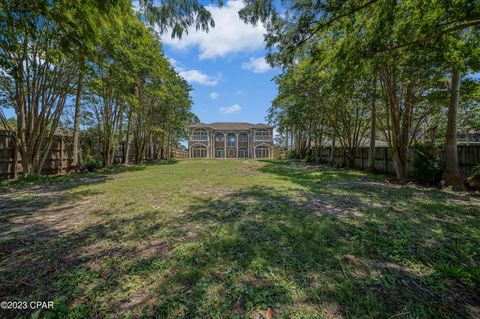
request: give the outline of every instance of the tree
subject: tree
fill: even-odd
[[[443,3],[414,0],[400,2],[371,0],[325,1],[312,2],[308,1],[294,1],[284,4],[285,14],[279,14],[279,10],[271,0],[248,0],[240,15],[246,22],[255,23],[259,21],[266,23],[268,31],[266,37],[268,53],[267,60],[273,65],[278,65],[285,69],[294,68],[298,61],[308,57],[320,63],[329,63],[341,68],[347,78],[356,65],[373,65],[372,70],[378,70],[383,102],[377,109],[380,116],[378,120],[391,150],[397,177],[402,178],[406,177],[410,149],[433,108],[424,102],[430,91],[438,89],[438,83],[444,75],[459,67],[459,62],[468,62],[468,55],[460,54],[455,58],[455,54],[462,46],[477,47],[471,43],[478,43],[480,6],[477,2],[463,1]],[[441,44],[458,37],[458,33],[466,33],[468,40],[450,46]],[[456,134],[450,134],[449,144],[456,143],[453,139]],[[456,99],[452,96],[450,105],[454,107]],[[449,112],[451,122],[456,112]],[[454,147],[448,147],[448,153],[454,152]],[[449,160],[449,166],[456,165],[453,160]],[[467,63],[471,72],[473,63]],[[377,75],[376,71],[369,76],[372,78]],[[372,125],[371,133],[372,141],[374,136]],[[453,154],[448,154],[449,158],[454,159]]]
[[[0,4],[0,31],[2,35],[0,39],[0,58],[4,74],[1,79],[0,88],[2,95],[8,99],[8,104],[15,110],[17,123],[15,131],[11,130],[21,155],[24,176],[40,174],[51,147],[54,135],[57,133],[67,97],[72,93],[72,85],[78,71],[78,65],[74,63],[75,50],[84,45],[79,39],[83,38],[86,32],[93,29],[92,21],[81,21],[78,17],[87,16],[93,11],[101,13],[105,8],[100,1],[58,1],[52,2],[44,0],[36,1],[14,1],[2,0]]]
[[[139,0],[140,9],[139,13],[142,19],[146,20],[152,26],[156,25],[160,34],[170,31],[172,38],[176,37],[180,38],[193,24],[197,30],[203,30],[208,32],[210,27],[214,27],[215,24],[210,12],[208,11],[200,1],[196,0],[183,1],[171,0],[162,0],[158,1],[150,0]],[[219,6],[223,5],[223,0],[217,0]]]
[[[448,118],[446,143],[445,162],[446,169],[443,175],[448,184],[453,186],[457,190],[463,189],[463,180],[460,173],[458,165],[457,144],[457,113],[459,97],[461,77],[461,72],[457,69],[452,72],[451,89],[450,100],[447,118]]]
[[[376,135],[376,101],[377,97],[376,93],[377,89],[377,76],[375,75],[372,80],[372,85],[370,89],[371,95],[371,104],[370,137],[369,151],[368,162],[367,166],[368,170],[373,171],[375,170],[375,157]]]

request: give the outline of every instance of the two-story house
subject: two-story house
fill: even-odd
[[[216,122],[208,124],[201,123],[189,126],[190,135],[188,144],[189,148],[189,158],[272,158],[273,144],[273,127],[265,124],[254,124],[238,122]]]

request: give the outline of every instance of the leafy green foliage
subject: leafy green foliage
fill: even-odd
[[[94,157],[91,153],[87,153],[80,163],[80,169],[81,171],[85,171],[92,172],[100,168],[101,168],[102,165],[100,161],[95,158]]]
[[[433,185],[437,183],[441,180],[442,173],[444,169],[444,164],[439,151],[436,151],[434,146],[430,144],[422,144],[424,145],[416,144],[414,150],[413,163],[413,175],[417,180],[428,183]]]
[[[472,177],[471,175],[468,179],[471,186],[476,188],[480,188],[480,164],[478,164],[472,168]]]
[[[447,123],[453,123],[454,118],[446,119],[447,110],[450,106],[450,99],[453,95],[445,78],[452,72],[474,73],[479,70],[480,6],[478,2],[465,0],[454,2],[413,0],[407,1],[350,0],[344,1],[291,1],[282,3],[281,7],[273,0],[248,0],[239,15],[247,22],[254,23],[261,21],[267,24],[266,44],[268,51],[267,61],[282,68],[283,72],[276,80],[279,88],[279,94],[272,104],[270,115],[272,121],[280,126],[280,134],[294,134],[295,145],[301,157],[310,156],[308,149],[311,143],[323,144],[322,137],[326,136],[328,142],[336,138],[350,162],[368,133],[368,120],[375,124],[370,129],[372,138],[380,137],[387,142],[391,149],[397,177],[402,178],[407,177],[408,155],[411,148],[415,143],[447,144],[437,140],[445,140]],[[470,84],[466,89],[460,124],[462,128],[475,126],[475,121],[468,120],[467,112],[475,119],[478,107],[471,94],[476,91]],[[449,152],[446,157],[450,166],[452,156]],[[456,109],[458,99],[455,94],[454,104]],[[376,134],[377,127],[382,134]]]

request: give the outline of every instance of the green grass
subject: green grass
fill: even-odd
[[[389,184],[383,176],[284,161],[191,160],[151,165],[82,176],[4,185],[0,195],[0,296],[5,300],[56,300],[55,316],[70,318],[263,318],[268,307],[274,308],[274,318],[433,318],[477,317],[480,310],[480,199],[474,195],[409,185]],[[30,316],[31,312],[0,311],[0,317]]]

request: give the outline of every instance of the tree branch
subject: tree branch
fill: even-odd
[[[410,42],[398,45],[378,51],[376,52],[378,53],[389,52],[394,51],[398,49],[414,45],[419,45],[430,41],[443,35],[475,26],[480,25],[480,18],[479,20],[475,20],[471,21],[461,24],[455,26],[438,32],[424,37],[420,39]]]
[[[336,21],[337,21],[345,17],[353,14],[364,9],[374,3],[378,2],[380,0],[370,0],[365,3],[347,12],[333,17],[329,20],[323,23],[318,23],[315,27],[311,34],[310,34],[305,38],[301,40],[295,45],[294,44],[294,48],[298,48],[299,47],[309,40],[320,31],[324,28],[329,26]]]

